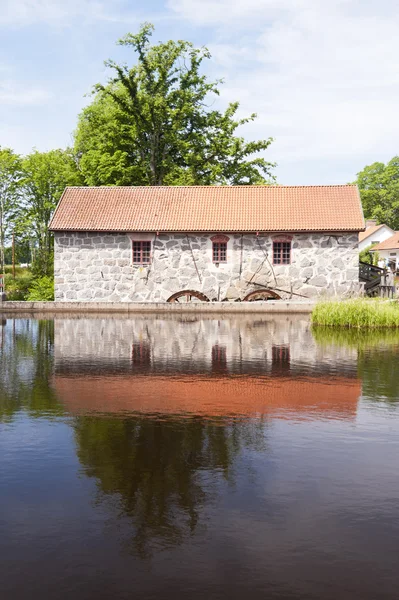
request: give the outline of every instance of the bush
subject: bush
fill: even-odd
[[[399,303],[396,301],[390,301],[378,299],[353,299],[344,301],[327,301],[318,303],[315,307],[312,313],[312,321],[313,325],[336,326],[359,328],[394,327],[399,327]]]
[[[50,301],[54,300],[54,278],[47,276],[45,276],[34,280],[29,290],[29,293],[26,299],[28,301]]]
[[[5,289],[7,300],[14,301],[20,301],[26,300],[30,288],[32,284],[33,276],[30,270],[26,269],[19,269],[16,272],[16,279],[13,278],[11,272],[7,272],[8,270],[6,268],[5,283]]]
[[[379,256],[378,252],[370,252],[370,251],[376,244],[372,245],[370,245],[363,249],[359,254],[359,261],[365,263],[376,266],[378,265],[379,257]]]

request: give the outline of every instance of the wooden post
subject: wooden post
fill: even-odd
[[[13,279],[15,279],[15,235],[13,231],[12,238],[12,269]]]

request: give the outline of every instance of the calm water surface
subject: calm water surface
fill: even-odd
[[[0,594],[1,600],[42,598],[84,600],[154,598],[354,600],[398,599],[399,582],[399,333],[363,334],[312,332],[307,318],[278,317],[190,318],[142,317],[108,318],[2,319],[0,330]]]

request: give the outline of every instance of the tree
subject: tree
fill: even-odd
[[[5,244],[11,232],[18,208],[19,192],[19,185],[22,177],[21,168],[21,158],[10,149],[6,148],[0,149],[0,273],[3,273],[5,261]]]
[[[370,252],[376,244],[371,244],[359,252],[359,261],[364,263],[368,263],[368,264],[377,266],[378,264],[379,256],[378,252]]]
[[[36,248],[35,257],[33,267],[35,274],[41,276],[52,275],[52,259],[53,239],[49,231],[49,224],[53,213],[64,189],[68,185],[79,185],[81,181],[71,150],[53,150],[46,153],[34,151],[23,160],[22,165],[24,173],[23,183],[24,205],[19,217],[18,228],[21,235],[33,238]]]
[[[80,115],[75,136],[75,148],[86,183],[90,185],[162,185],[259,184],[271,180],[273,165],[258,154],[267,149],[272,142],[271,138],[247,143],[242,137],[236,136],[236,130],[242,125],[255,120],[255,113],[247,118],[237,118],[239,102],[230,103],[225,112],[210,108],[209,103],[219,95],[219,81],[210,81],[200,71],[204,60],[211,58],[208,49],[196,49],[191,42],[183,41],[170,41],[151,46],[150,39],[153,29],[152,24],[145,24],[137,35],[128,34],[117,43],[133,50],[137,55],[137,63],[131,67],[120,65],[111,60],[104,63],[116,73],[106,85],[98,84],[94,87],[95,99]]]
[[[380,223],[385,223],[393,229],[399,230],[399,156],[396,156],[386,164],[377,162],[365,167],[357,176],[356,182],[359,187],[361,197],[364,211],[366,218],[375,218]]]

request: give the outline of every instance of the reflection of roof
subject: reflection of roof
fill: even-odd
[[[372,226],[368,227],[365,231],[359,233],[359,240],[360,242],[367,238],[371,235],[375,233],[380,229],[386,225],[382,224],[381,224],[379,225]]]
[[[53,382],[60,399],[72,414],[107,413],[182,414],[209,416],[252,416],[270,413],[283,416],[295,413],[304,416],[317,413],[322,417],[336,415],[341,418],[353,418],[356,412],[357,402],[361,392],[360,380],[342,377],[295,379],[287,377],[234,377],[180,376],[176,377],[155,375],[141,376],[134,375],[94,376],[85,377],[56,375]]]
[[[374,251],[384,250],[395,249],[399,249],[399,231],[396,231],[391,237],[375,246],[373,248]]]
[[[359,231],[364,229],[364,220],[357,185],[333,185],[329,186],[246,186],[98,187],[67,187],[55,212],[51,224],[51,229],[61,231],[159,231],[163,232],[174,231],[186,232],[211,231],[233,232],[238,231]]]

